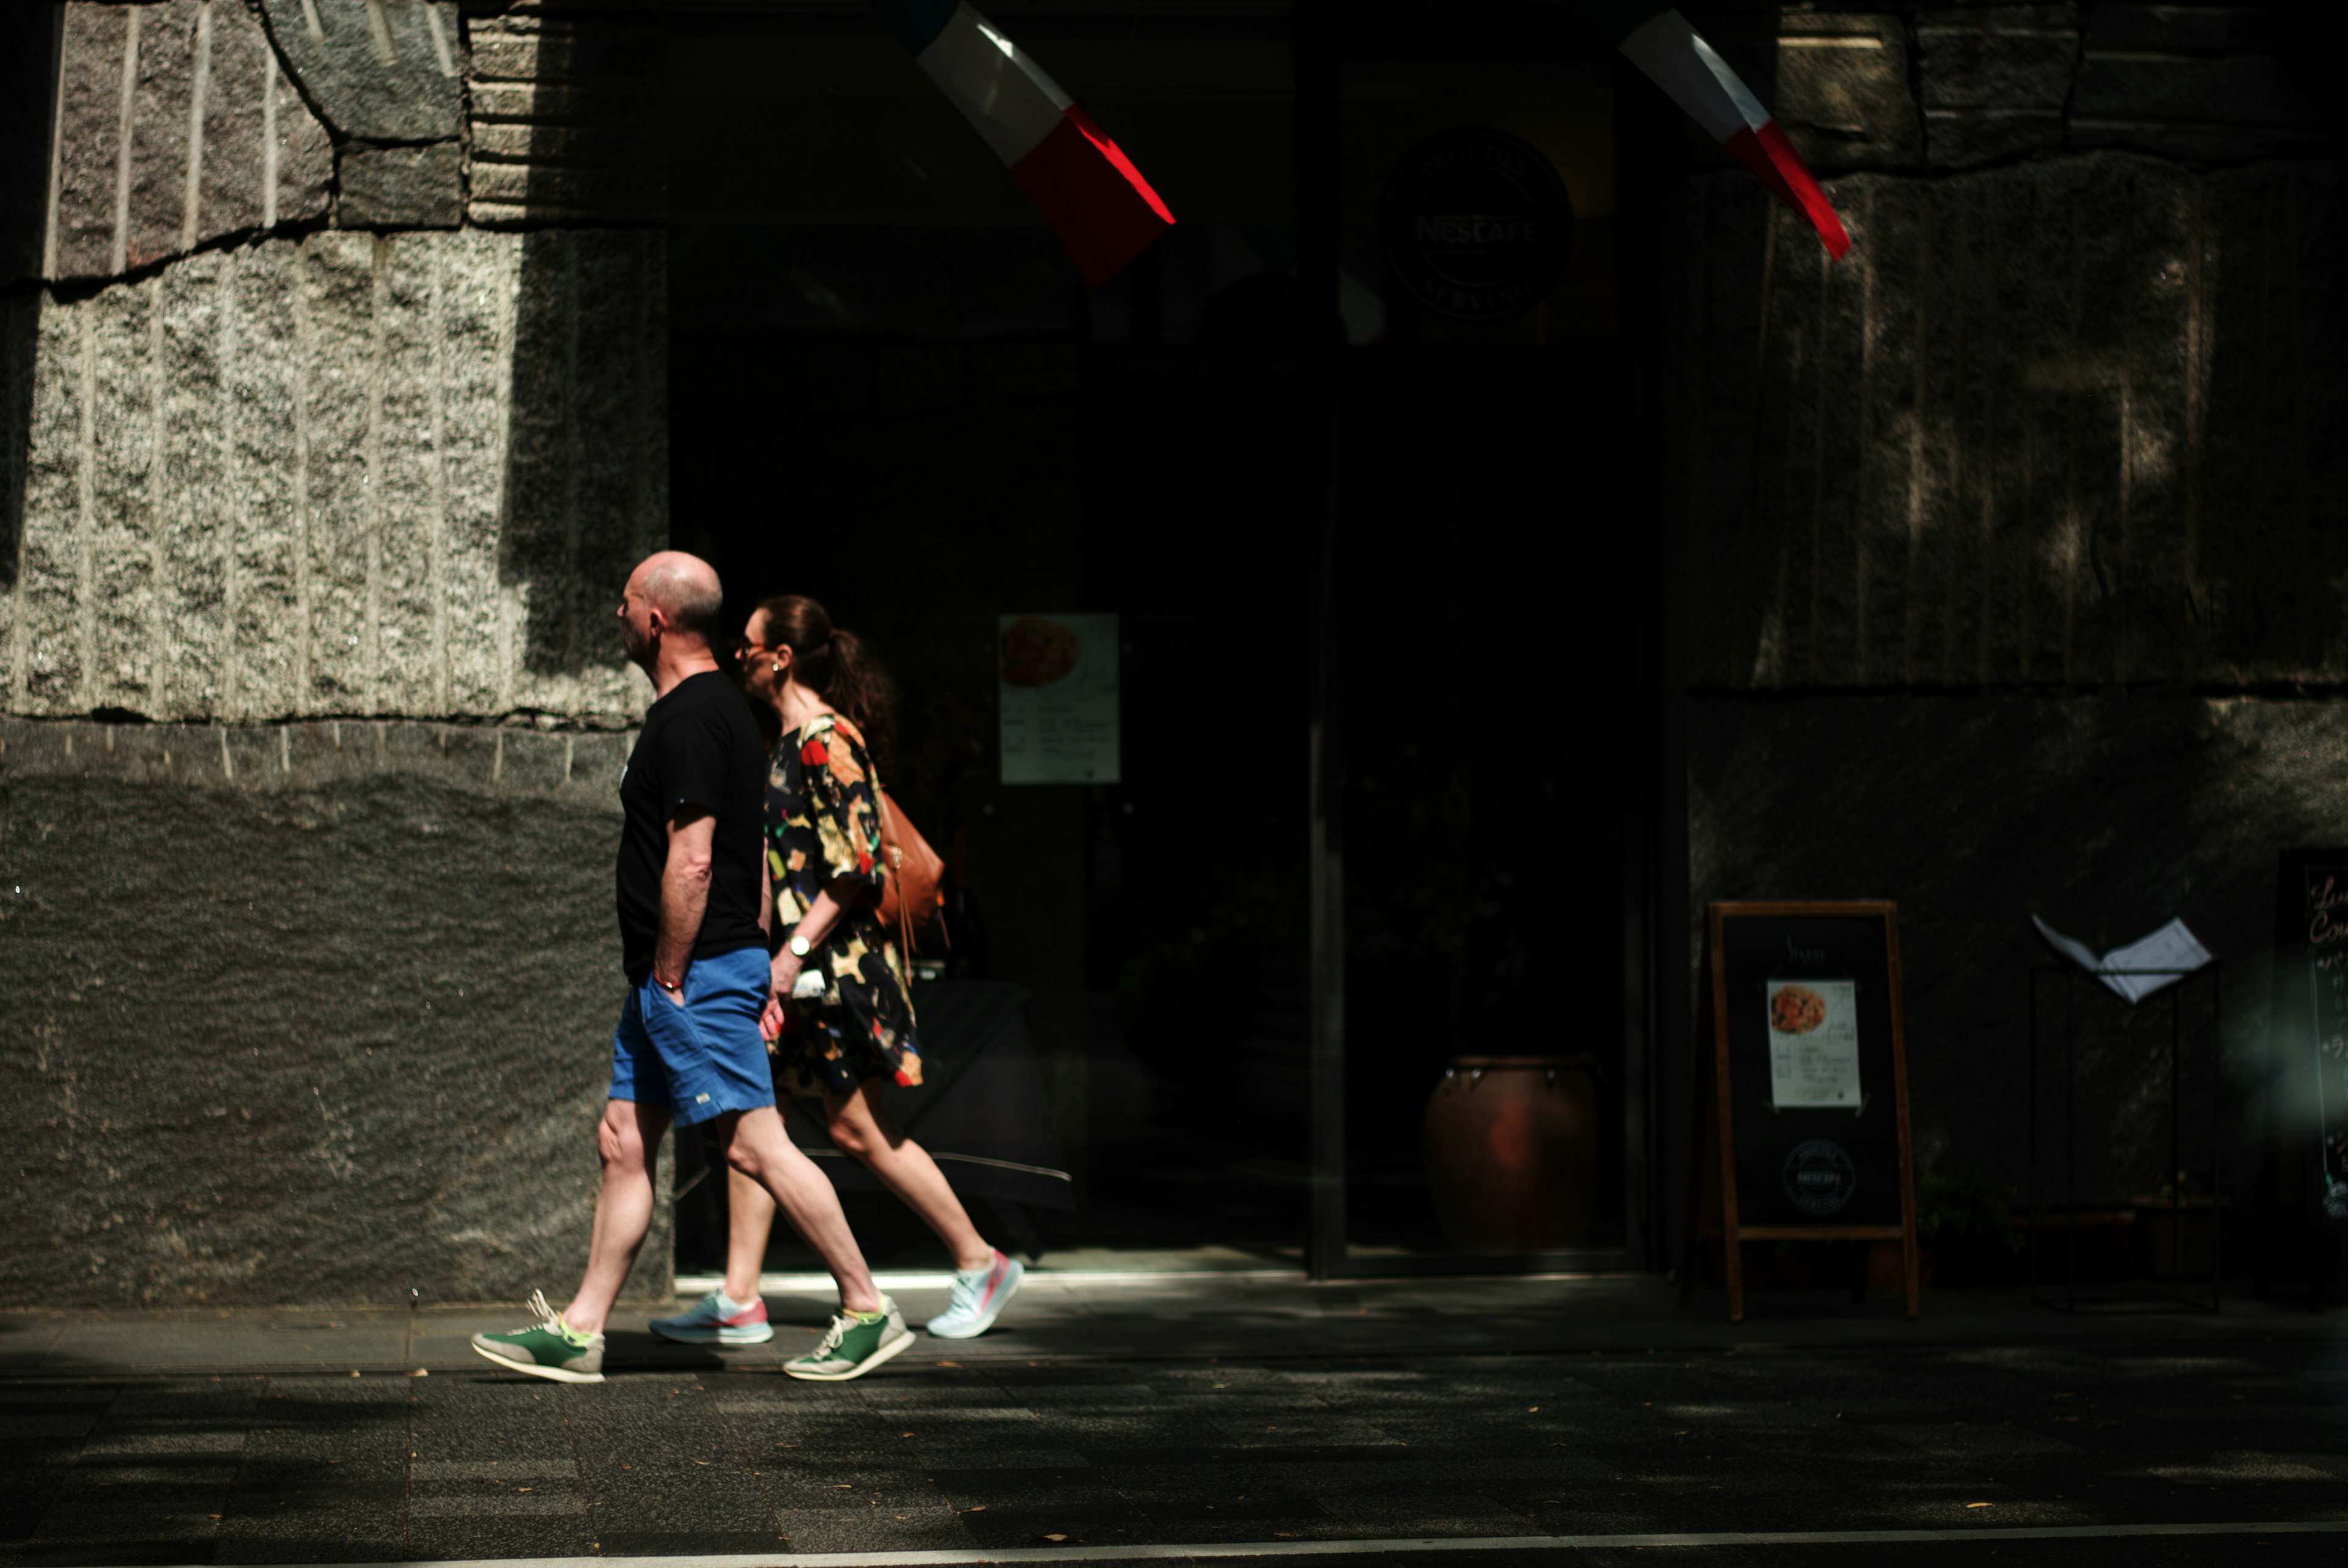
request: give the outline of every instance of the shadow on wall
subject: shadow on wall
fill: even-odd
[[[529,609],[520,652],[524,669],[535,674],[567,675],[611,664],[620,649],[610,612],[632,567],[668,540],[664,238],[659,231],[549,230],[524,236],[518,276],[499,569],[501,582],[520,586]]]
[[[37,289],[31,282],[41,267],[57,44],[55,8],[45,5],[14,5],[0,16],[0,589],[13,588],[17,578],[31,410],[31,381],[39,312]]]
[[[476,98],[477,159],[472,194],[475,221],[525,225],[517,285],[499,579],[520,587],[529,607],[519,656],[528,672],[562,676],[612,664],[620,655],[611,611],[634,563],[669,542],[665,159],[656,123],[627,128],[651,153],[613,165],[607,126],[590,130],[524,118],[519,123],[521,167],[499,162],[478,130],[486,95]],[[659,84],[640,77],[662,56],[650,24],[604,11],[576,27],[558,5],[529,39],[530,105],[572,102],[591,94],[658,102]],[[498,67],[476,34],[475,74]]]
[[[2041,96],[2028,114],[1976,101],[1992,88],[1965,66],[1980,12],[1939,5],[1918,25],[1917,91],[1929,109],[1919,141],[1852,148],[1796,124],[1857,241],[1849,256],[1829,263],[1797,219],[1741,174],[1684,180],[1677,310],[1667,313],[1668,381],[1688,392],[1680,441],[1688,532],[1691,682],[1699,687],[1972,689],[2337,682],[2348,660],[2333,586],[2348,569],[2340,446],[2292,436],[2338,425],[2342,387],[2329,375],[2343,319],[2327,279],[2343,234],[2341,145],[2306,128],[2320,115],[2291,57],[2314,34],[2236,13],[2221,56],[2179,34],[2146,55],[2126,28],[2153,24],[2134,8],[2010,41]],[[1824,61],[1888,58],[1890,50],[1808,49],[1787,96],[1823,116]],[[1888,103],[1906,104],[1908,76],[1861,79]],[[1990,157],[1980,138],[2028,125],[2032,139]],[[1724,36],[1723,51],[1745,72],[1751,45]]]

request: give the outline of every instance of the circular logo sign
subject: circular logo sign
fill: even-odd
[[[1828,1215],[1842,1210],[1849,1202],[1856,1188],[1856,1171],[1853,1162],[1838,1145],[1826,1139],[1809,1139],[1797,1145],[1789,1153],[1783,1168],[1783,1185],[1790,1201],[1807,1214]]]
[[[1562,275],[1572,250],[1575,220],[1569,194],[1552,166],[1538,149],[1515,137],[1489,129],[1468,128],[1447,132],[1418,146],[1395,168],[1378,213],[1381,246],[1399,286],[1426,309],[1461,321],[1492,321],[1519,313],[1546,295]]]

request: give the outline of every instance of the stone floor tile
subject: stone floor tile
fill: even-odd
[[[916,1460],[928,1472],[980,1470],[1044,1470],[1088,1467],[1091,1461],[1083,1454],[1067,1448],[1016,1448],[988,1445],[978,1445],[950,1449],[922,1447],[916,1451]]]
[[[1052,1544],[1055,1534],[1074,1544],[1148,1544],[1160,1539],[1159,1528],[1150,1516],[1107,1489],[1076,1485],[1064,1476],[1035,1489],[1010,1492],[990,1488],[984,1512],[963,1510],[961,1522],[977,1544],[995,1548]]]
[[[200,1533],[77,1537],[70,1540],[28,1542],[18,1550],[15,1561],[26,1568],[146,1568],[149,1566],[210,1563],[216,1545],[216,1535],[208,1532]]]
[[[666,1530],[606,1523],[598,1519],[596,1543],[598,1553],[606,1556],[662,1556],[749,1554],[791,1549],[787,1538],[769,1529],[753,1531],[685,1527]]]
[[[1037,1436],[1042,1440],[1090,1451],[1100,1449],[1138,1448],[1190,1449],[1224,1446],[1228,1436],[1215,1423],[1196,1416],[1158,1412],[1146,1413],[1098,1412],[1062,1407],[1045,1412]]]
[[[934,1504],[926,1509],[904,1506],[850,1508],[798,1507],[778,1511],[778,1521],[794,1553],[818,1553],[878,1549],[933,1550],[965,1550],[974,1543],[964,1520],[951,1510]]]
[[[1243,1448],[1354,1447],[1406,1446],[1406,1440],[1367,1421],[1309,1409],[1261,1410],[1241,1416],[1209,1418],[1229,1446]],[[1258,1422],[1259,1415],[1273,1418]]]
[[[767,1471],[759,1478],[764,1493],[778,1509],[790,1507],[829,1510],[869,1506],[901,1511],[937,1505],[941,1497],[940,1487],[931,1473],[917,1468]]]
[[[1480,1492],[1454,1488],[1438,1489],[1400,1487],[1334,1489],[1325,1495],[1323,1506],[1329,1513],[1367,1535],[1422,1534],[1446,1536],[1485,1536],[1538,1533],[1538,1528],[1525,1512]]]
[[[291,1564],[323,1563],[398,1563],[408,1559],[400,1534],[368,1534],[361,1524],[331,1523],[319,1533],[311,1536],[295,1533],[257,1533],[233,1536],[222,1535],[211,1560],[215,1563]]]
[[[1362,1534],[1355,1527],[1322,1511],[1306,1509],[1290,1512],[1277,1510],[1231,1509],[1207,1506],[1192,1509],[1172,1508],[1150,1510],[1150,1516],[1161,1540],[1179,1543],[1248,1542],[1289,1540],[1354,1539]]]

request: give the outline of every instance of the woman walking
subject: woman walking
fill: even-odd
[[[777,1097],[820,1098],[834,1145],[864,1164],[930,1225],[953,1255],[955,1273],[948,1309],[925,1326],[932,1335],[960,1338],[984,1333],[1017,1288],[1024,1269],[981,1237],[937,1163],[893,1125],[879,1098],[885,1083],[919,1084],[922,1068],[908,982],[908,957],[898,950],[876,913],[882,878],[880,808],[870,740],[887,733],[895,692],[855,634],[834,627],[820,604],[801,595],[767,600],[750,615],[738,657],[746,693],[773,709],[782,728],[768,774],[764,826],[773,925],[772,989],[766,1021]],[[759,1185],[728,1171],[729,1245],[725,1285],[682,1315],[651,1323],[663,1337],[686,1343],[758,1344],[773,1335],[757,1286],[776,1205]]]

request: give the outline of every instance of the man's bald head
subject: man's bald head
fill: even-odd
[[[702,559],[682,551],[661,551],[644,559],[632,575],[631,589],[653,609],[659,610],[671,630],[711,642],[716,634],[723,600],[722,588],[714,569]]]

